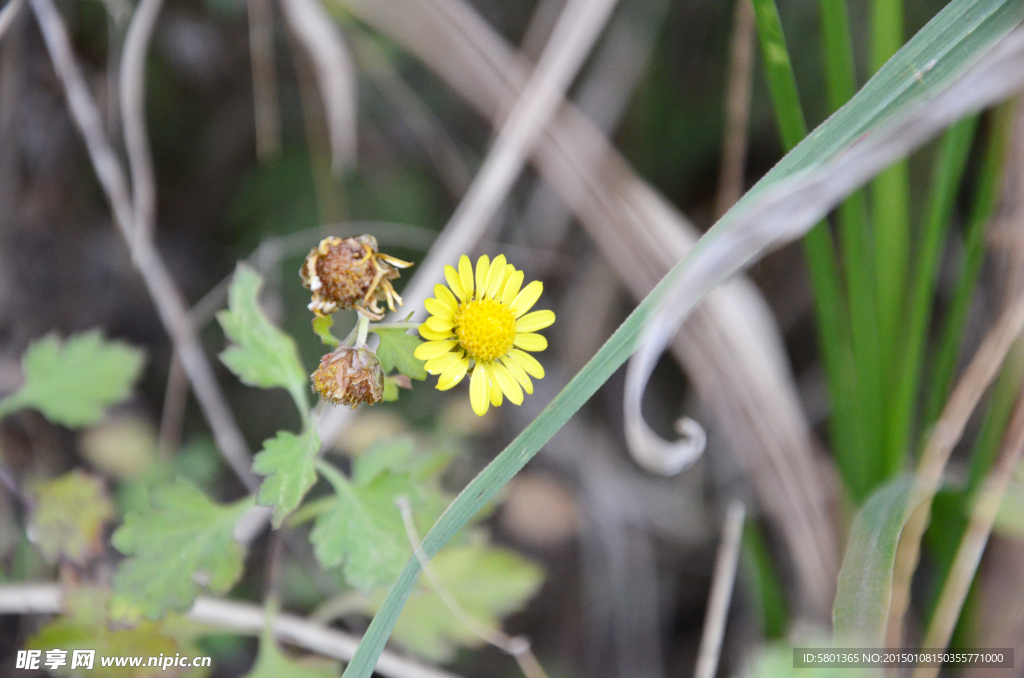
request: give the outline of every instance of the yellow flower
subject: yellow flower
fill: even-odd
[[[524,273],[507,263],[504,254],[491,261],[485,254],[478,260],[475,273],[468,257],[462,256],[457,270],[451,266],[444,268],[448,286],[435,285],[435,298],[426,299],[425,306],[431,315],[419,328],[419,332],[426,341],[415,350],[415,357],[425,361],[426,372],[439,376],[437,390],[449,390],[470,373],[470,400],[475,413],[482,416],[490,405],[501,406],[504,396],[517,405],[522,403],[524,389],[528,394],[534,391],[530,377],[543,378],[545,370],[528,352],[544,351],[548,340],[534,331],[549,327],[555,320],[555,315],[550,309],[526,313],[536,303],[543,289],[542,282],[534,281],[522,288]]]

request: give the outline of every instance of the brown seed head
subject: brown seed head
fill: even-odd
[[[299,273],[305,287],[314,293],[309,308],[318,315],[330,314],[339,309],[355,309],[377,321],[384,315],[377,302],[385,300],[391,310],[395,310],[395,304],[401,305],[401,299],[394,290],[391,281],[401,276],[397,268],[404,268],[412,264],[379,252],[377,241],[371,234],[344,239],[328,237],[309,253]]]
[[[341,404],[356,408],[360,403],[375,404],[383,400],[383,387],[384,375],[376,354],[368,349],[342,346],[321,358],[320,365],[312,375],[313,387],[321,398],[333,404]]]

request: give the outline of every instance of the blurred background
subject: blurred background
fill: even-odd
[[[214,358],[226,342],[212,315],[226,304],[226,283],[239,260],[248,260],[264,276],[263,309],[295,339],[308,372],[325,351],[309,328],[308,294],[296,274],[305,255],[322,237],[373,234],[388,254],[419,263],[464,196],[531,65],[543,53],[564,1],[327,1],[323,6],[351,68],[327,69],[287,5],[264,0],[173,0],[160,10],[145,64],[145,113],[157,189],[155,244],[182,294],[249,449],[299,422],[284,391],[246,388]],[[692,674],[727,503],[744,500],[748,514],[718,675],[746,672],[766,642],[828,637],[836,577],[852,515],[874,485],[859,487],[837,468],[829,419],[832,408],[803,248],[798,243],[771,254],[719,291],[661,360],[646,391],[643,411],[652,428],[670,439],[678,417],[692,417],[708,431],[707,451],[697,465],[674,478],[652,475],[630,460],[623,435],[623,370],[618,371],[508,487],[484,521],[493,539],[541,567],[544,584],[503,622],[507,632],[526,636],[550,676],[667,678]],[[557,313],[542,360],[547,374],[520,408],[508,404],[477,419],[463,386],[441,394],[430,377],[394,402],[360,410],[328,448],[340,460],[404,435],[454,453],[442,482],[454,493],[501,450],[579,370],[696,237],[785,154],[750,12],[731,2],[621,0],[567,95],[576,107],[562,110],[478,242],[467,243],[465,254],[500,254],[545,286],[539,306]],[[83,467],[102,477],[122,508],[132,502],[124,490],[156,464],[168,464],[223,502],[246,492],[220,457],[154,305],[117,230],[32,13],[27,7],[13,15],[0,43],[0,395],[21,383],[20,357],[30,342],[54,330],[64,336],[94,327],[146,350],[146,367],[134,397],[86,432],[71,432],[28,410],[0,422],[3,475],[16,486]],[[132,5],[130,0],[63,0],[57,3],[117,154],[125,153],[118,81]],[[1023,550],[1011,527],[994,537],[971,599],[979,613],[960,629],[977,646],[1019,646],[1024,633]],[[778,5],[807,124],[812,129],[832,112],[823,62],[820,2],[785,0]],[[941,311],[955,294],[968,219],[994,118],[987,116],[964,163],[964,188],[951,209],[951,235],[939,263],[934,306]],[[24,532],[27,509],[9,492],[0,492],[0,570],[5,581],[49,581],[70,575],[33,552]],[[279,577],[282,606],[299,615],[313,615],[339,588],[301,557],[286,557]],[[218,677],[246,675],[256,654],[256,640],[223,634],[203,641]],[[495,648],[461,648],[447,659],[448,670],[466,676],[520,676],[515,663]],[[963,336],[975,346],[1003,291],[1005,269],[988,262]],[[40,616],[0,615],[0,674],[21,676],[12,657],[47,620]],[[870,3],[850,2],[849,22],[860,84],[870,75]],[[255,541],[235,597],[259,602],[271,546],[266,533]],[[921,221],[936,149],[917,153],[908,164],[911,220]],[[943,7],[942,0],[906,0],[902,33],[909,38]],[[932,591],[943,556],[928,552],[914,590]],[[365,630],[368,616],[348,613],[331,623],[356,634]],[[967,475],[967,451],[956,451],[952,472]],[[729,130],[730,95],[740,106]],[[968,428],[971,441],[982,424],[979,414]],[[324,84],[336,79],[332,106]],[[941,334],[938,313],[928,335]]]

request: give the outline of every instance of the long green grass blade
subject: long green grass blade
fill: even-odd
[[[819,331],[819,342],[827,377],[834,415],[831,420],[834,443],[843,477],[854,487],[859,486],[865,470],[861,450],[864,436],[857,431],[858,409],[853,399],[856,393],[856,373],[851,358],[851,332],[834,245],[826,222],[820,222],[804,237],[804,247],[812,286]],[[774,110],[785,151],[789,152],[807,136],[807,129],[789,53],[775,0],[753,0],[757,28]]]
[[[986,248],[985,236],[987,225],[997,206],[1012,125],[1016,109],[1015,101],[1011,100],[996,108],[992,118],[971,211],[966,229],[965,256],[957,286],[946,316],[926,396],[924,422],[931,423],[937,419],[948,396],[965,331],[971,302],[974,296]]]
[[[731,228],[741,223],[749,230],[755,222],[739,216],[759,214],[757,197],[786,185],[808,171],[833,160],[863,134],[884,123],[897,122],[946,88],[1024,17],[1024,5],[1018,0],[955,0],[913,39],[852,101],[793,150],[734,207],[652,291],[589,362],[527,428],[462,491],[422,541],[422,550],[430,558],[514,476],[632,353],[649,318],[683,274],[713,271],[712,282],[731,275],[754,256],[746,247],[727,261],[720,256],[738,241],[756,243],[748,231]],[[401,610],[421,572],[418,558],[410,559],[371,624],[345,673],[346,678],[369,678]],[[907,79],[908,65],[932,63],[932,77]],[[673,301],[692,309],[693,298]],[[694,298],[707,289],[703,287],[690,293]],[[774,192],[764,197],[769,202]]]
[[[910,250],[909,176],[907,162],[900,161],[878,176],[872,184],[870,190],[875,249],[879,339],[883,370],[888,370],[894,362],[899,350],[900,321],[903,305]],[[873,0],[871,12],[871,41],[870,52],[872,73],[881,68],[901,46],[903,41],[903,0]],[[881,461],[886,466],[891,466],[893,462]],[[888,477],[888,472],[877,479]]]
[[[875,266],[871,233],[869,229],[867,196],[864,191],[857,191],[838,210],[838,230],[849,305],[853,367],[856,383],[856,400],[846,415],[855,419],[858,436],[856,445],[834,441],[841,474],[855,502],[860,503],[871,490],[868,468],[875,464],[882,437],[883,407],[883,374],[879,351]],[[839,110],[856,92],[856,70],[846,2],[842,0],[821,0],[822,38],[825,60],[825,71],[830,109]],[[845,413],[836,410],[833,421]]]
[[[977,116],[971,116],[951,127],[943,136],[935,163],[935,169],[923,231],[917,251],[915,273],[910,292],[908,309],[902,329],[903,339],[903,351],[898,367],[896,386],[887,410],[886,451],[882,458],[891,464],[886,470],[886,477],[898,473],[909,450],[924,351],[927,339],[942,253],[945,246],[949,226],[977,124]]]

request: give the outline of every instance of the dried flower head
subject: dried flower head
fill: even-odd
[[[323,239],[318,246],[310,251],[300,271],[303,285],[313,293],[309,309],[319,316],[329,314],[339,309],[354,309],[374,320],[383,319],[383,310],[378,305],[378,301],[385,301],[391,311],[396,311],[396,305],[402,305],[402,299],[395,291],[391,281],[400,277],[399,269],[408,267],[413,264],[379,252],[376,238],[371,235],[363,235],[344,239],[331,237]]]
[[[383,398],[384,375],[379,360],[374,352],[363,347],[342,346],[322,357],[319,367],[312,375],[313,387],[321,398],[335,404],[342,404],[355,408],[361,403],[372,405],[380,402]]]
[[[420,335],[427,340],[415,350],[415,357],[424,361],[427,373],[440,375],[436,389],[449,390],[470,374],[470,400],[474,411],[482,417],[491,405],[500,407],[505,397],[518,406],[523,402],[523,390],[529,395],[533,390],[531,377],[539,379],[544,377],[543,366],[527,352],[538,352],[547,349],[547,340],[536,332],[549,326],[555,321],[555,314],[549,310],[529,311],[539,299],[543,286],[537,280],[523,287],[524,272],[507,263],[503,254],[491,261],[485,254],[478,261],[475,272],[468,257],[462,255],[458,269],[446,265],[445,274],[449,286],[435,285],[435,297],[425,300],[426,309],[431,315],[419,328]]]

